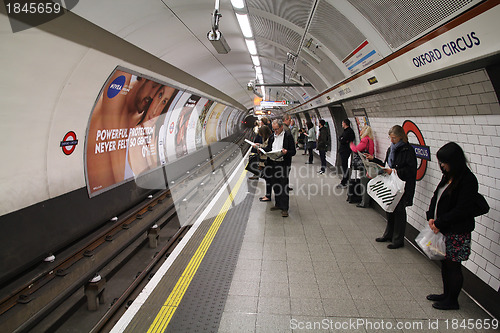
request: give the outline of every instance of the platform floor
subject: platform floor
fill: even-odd
[[[314,165],[304,164],[307,158],[299,153],[294,157],[290,183],[293,189],[291,193],[289,218],[282,218],[279,211],[270,211],[271,202],[264,203],[257,200],[264,191],[264,180],[253,180],[257,187],[239,257],[218,332],[416,332],[475,332],[452,324],[461,324],[463,319],[491,318],[463,292],[459,298],[461,309],[457,311],[442,311],[432,308],[432,303],[426,300],[426,294],[442,292],[440,268],[407,243],[404,248],[389,250],[386,243],[376,243],[375,238],[381,236],[385,228],[385,218],[373,209],[362,209],[346,202],[346,190],[334,189],[339,182],[339,177],[330,170],[324,175],[318,175],[319,159],[315,158]]]
[[[249,174],[242,175],[243,166],[228,182],[233,184],[229,189],[221,190],[221,198],[215,197],[212,212],[205,218],[172,265],[155,289],[151,286],[147,287],[152,296],[134,300],[135,312],[124,315],[134,319],[122,320],[112,332],[225,332],[229,333],[252,332],[484,332],[486,330],[462,329],[469,319],[492,319],[478,305],[462,293],[459,300],[462,309],[455,311],[434,310],[425,296],[430,293],[441,293],[440,268],[407,243],[404,248],[389,250],[386,243],[375,242],[385,228],[385,219],[376,210],[359,208],[346,202],[346,189],[335,189],[340,179],[331,169],[324,175],[318,174],[320,160],[316,157],[313,165],[305,164],[306,157],[299,153],[293,158],[289,217],[283,218],[280,211],[269,211],[274,202],[259,202],[266,186],[263,180],[248,180]],[[216,222],[220,226],[193,267],[192,262],[207,237]],[[231,208],[221,217],[216,213],[223,205]],[[159,271],[153,279],[161,280]]]

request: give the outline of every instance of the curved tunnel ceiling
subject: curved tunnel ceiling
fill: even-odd
[[[303,102],[353,75],[341,61],[367,40],[377,53],[378,60],[385,57],[426,33],[482,1],[476,0],[435,0],[427,2],[416,0],[399,1],[395,0],[245,0],[263,72],[264,84],[291,82],[292,77],[310,83],[313,87],[266,87],[267,100],[287,100]],[[227,54],[218,54],[207,39],[207,33],[211,28],[211,16],[215,6],[215,0],[150,0],[138,2],[134,0],[86,0],[78,3],[73,12],[150,53],[211,85],[248,108],[253,108],[254,94],[247,87],[248,82],[255,79],[255,71],[230,0],[220,0],[221,17],[219,27],[232,50]]]

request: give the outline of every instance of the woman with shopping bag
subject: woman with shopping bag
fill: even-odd
[[[408,143],[408,138],[403,128],[398,125],[394,125],[388,132],[391,144],[387,151],[385,161],[383,162],[372,155],[366,155],[367,159],[372,161],[382,166],[388,165],[390,167],[383,170],[389,175],[396,171],[398,178],[405,182],[403,194],[397,205],[392,212],[387,212],[387,225],[384,233],[382,237],[376,238],[376,242],[392,242],[387,247],[390,249],[396,249],[404,246],[404,239],[407,220],[406,209],[407,206],[412,206],[416,183],[417,164],[415,152],[414,148]]]
[[[442,294],[429,294],[426,299],[436,302],[432,306],[437,309],[446,310],[459,309],[458,298],[463,284],[462,261],[468,260],[471,250],[471,233],[474,229],[475,225],[474,217],[484,213],[484,211],[477,212],[475,198],[479,198],[478,189],[478,182],[475,176],[467,166],[467,160],[461,147],[453,141],[442,146],[436,154],[443,176],[435,191],[430,203],[429,209],[426,213],[429,226],[435,233],[441,232],[445,237],[446,251],[445,258],[441,262],[442,281],[444,290]]]

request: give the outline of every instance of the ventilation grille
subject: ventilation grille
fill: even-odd
[[[391,47],[395,50],[436,25],[466,9],[471,4],[481,2],[478,0],[433,0],[429,1],[415,0],[347,0],[361,13],[366,17],[379,32]]]
[[[264,40],[268,40],[280,45],[289,50],[297,50],[300,44],[301,36],[294,31],[276,22],[267,19],[259,16],[250,15],[256,39],[263,38]],[[262,49],[259,49],[259,53],[263,51]],[[286,60],[286,56],[285,59],[280,60]]]
[[[314,0],[284,0],[280,1],[272,0],[247,0],[248,7],[258,9],[279,17],[294,24],[303,29],[305,28]]]
[[[311,25],[309,32],[316,39],[325,46],[340,59],[344,58],[348,55],[366,39],[356,26],[325,0],[320,1]]]

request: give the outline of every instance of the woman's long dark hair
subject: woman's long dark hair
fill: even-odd
[[[456,186],[456,185],[463,176],[468,169],[467,162],[464,152],[458,144],[454,142],[449,142],[443,146],[437,151],[436,155],[439,162],[448,164],[450,169],[448,173],[445,174],[445,178],[448,182],[448,180],[452,179],[452,183],[450,185],[452,191]]]
[[[265,142],[272,134],[272,133],[269,127],[264,124],[263,126],[259,127],[258,132],[258,134],[262,137],[262,141]]]

